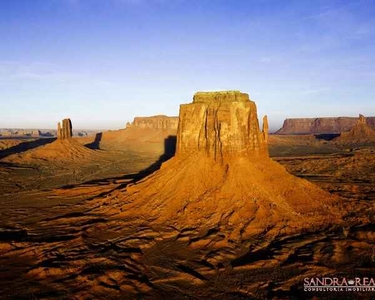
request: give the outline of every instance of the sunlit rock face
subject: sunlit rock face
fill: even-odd
[[[196,152],[204,152],[208,155],[216,159],[222,159],[226,156],[238,155],[247,156],[268,156],[267,142],[267,135],[260,131],[255,102],[251,101],[248,94],[237,91],[226,91],[224,92],[199,92],[194,95],[193,102],[189,104],[184,104],[180,106],[180,118],[178,130],[178,139],[177,154]]]
[[[72,137],[72,123],[70,119],[68,118],[62,120],[62,126],[60,122],[58,124],[57,135],[58,139],[68,139]]]
[[[138,218],[159,226],[180,228],[224,228],[230,232],[228,239],[240,241],[261,234],[271,236],[318,229],[340,221],[340,213],[335,206],[339,200],[311,183],[291,175],[280,165],[269,158],[267,147],[268,119],[263,118],[263,131],[260,130],[255,103],[249,99],[247,94],[236,91],[224,92],[200,92],[195,94],[192,103],[181,105],[177,135],[177,153],[173,158],[162,164],[161,168],[135,185],[127,187],[125,192],[117,196],[111,203],[111,212],[117,219]]]

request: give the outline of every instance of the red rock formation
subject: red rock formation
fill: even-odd
[[[63,119],[62,123],[62,127],[59,121],[58,125],[57,134],[58,139],[68,139],[72,137],[72,124],[70,119]]]
[[[5,158],[4,161],[13,163],[28,164],[40,164],[45,166],[46,163],[57,164],[69,164],[73,162],[80,163],[91,160],[92,161],[94,160],[99,161],[101,154],[89,149],[81,144],[74,138],[67,139],[58,139],[51,143],[40,147],[29,150],[28,151],[11,155]]]
[[[366,120],[366,118],[361,114],[359,114],[359,117],[356,125],[367,125]]]
[[[351,130],[356,124],[358,118],[352,117],[338,117],[336,118],[302,118],[286,119],[283,124],[282,128],[278,130],[275,134],[320,134],[339,133]],[[371,128],[375,129],[375,117],[366,118],[366,122]]]
[[[39,130],[33,130],[28,134],[25,135],[30,135],[32,137],[40,137],[41,135],[41,131]]]
[[[334,140],[337,142],[347,144],[355,144],[357,145],[362,144],[371,143],[375,142],[375,130],[370,127],[367,122],[367,118],[360,114],[356,124],[350,131],[341,133],[339,137]]]
[[[163,115],[156,115],[158,116],[142,117],[135,117],[132,123],[127,123],[126,127],[128,128],[131,127],[135,127],[145,129],[167,130],[177,130],[178,122],[178,117],[170,117]]]
[[[193,103],[189,104],[184,104],[180,106],[180,121],[178,131],[178,140],[177,153],[181,154],[193,152],[204,152],[215,158],[241,154],[246,155],[268,155],[268,151],[264,137],[259,128],[255,103],[249,100],[249,95],[234,91],[229,92],[218,92],[214,93],[206,92],[199,92],[195,94]]]
[[[220,226],[228,227],[232,233],[228,239],[239,240],[260,234],[271,236],[305,230],[315,230],[340,221],[340,213],[335,207],[339,199],[305,180],[292,176],[280,165],[269,158],[266,143],[267,122],[264,122],[264,132],[260,131],[257,117],[256,104],[246,94],[235,91],[228,92],[197,93],[192,103],[181,105],[177,141],[177,155],[162,165],[161,169],[135,185],[128,187],[125,194],[116,194],[111,200],[110,213],[116,218],[139,218],[153,224],[183,228],[189,227],[208,228]]]
[[[76,139],[72,138],[72,124],[70,119],[64,119],[61,124],[59,121],[57,132],[58,138],[51,143],[23,152],[8,156],[3,160],[5,161],[15,163],[38,164],[40,163],[45,164],[46,162],[61,163],[81,162],[91,160],[99,159],[101,154],[94,151],[80,144]]]

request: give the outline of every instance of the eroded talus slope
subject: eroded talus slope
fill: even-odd
[[[7,157],[2,160],[6,162],[18,163],[22,163],[26,164],[38,161],[50,162],[67,161],[83,161],[97,156],[98,154],[94,151],[87,148],[83,146],[74,139],[67,139],[65,140],[57,140],[49,144],[18,154],[14,154]]]
[[[76,205],[65,206],[61,204],[50,208],[15,211],[10,214],[10,222],[4,222],[2,236],[8,238],[10,230],[16,237],[11,242],[3,241],[0,245],[3,266],[11,268],[13,272],[3,273],[2,286],[6,296],[20,289],[22,298],[36,294],[43,298],[106,299],[133,298],[158,299],[262,299],[285,298],[292,293],[299,299],[314,297],[302,290],[304,277],[348,275],[367,276],[374,264],[371,260],[374,237],[372,224],[355,224],[348,214],[345,224],[341,223],[340,199],[303,180],[288,174],[284,168],[269,158],[267,148],[267,126],[261,131],[258,124],[255,103],[249,100],[248,95],[237,92],[198,93],[191,104],[181,105],[176,156],[162,165],[160,170],[132,185],[125,178],[108,183],[103,182],[26,195],[35,199],[45,198],[60,204],[66,197]],[[18,217],[18,225],[14,225],[14,219]],[[8,199],[7,204],[12,205],[12,199]]]

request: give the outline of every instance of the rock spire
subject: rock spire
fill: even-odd
[[[360,124],[367,125],[366,120],[366,118],[361,114],[359,114],[359,118],[358,119],[357,124]]]
[[[68,139],[72,137],[72,124],[70,119],[68,118],[62,120],[62,127],[59,121],[58,125],[57,134],[58,139]]]
[[[262,127],[263,126],[262,130],[263,136],[265,143],[268,143],[268,140],[269,128],[267,115],[266,114],[263,118],[263,123]]]

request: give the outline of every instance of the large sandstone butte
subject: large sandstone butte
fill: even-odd
[[[333,118],[327,117],[325,118],[293,118],[284,120],[283,126],[279,130],[274,133],[277,134],[328,134],[339,133],[349,131],[356,125],[358,118],[352,117],[339,117]],[[367,125],[374,129],[375,129],[375,117],[367,117],[366,119]]]
[[[72,137],[72,124],[70,119],[68,118],[62,120],[62,127],[59,121],[59,124],[58,122],[57,137],[59,139],[68,139]]]
[[[199,92],[195,94],[192,104],[184,104],[180,106],[180,121],[177,134],[178,138],[177,150],[177,154],[201,153],[202,152],[215,159],[224,159],[229,157],[242,155],[247,156],[263,156],[268,155],[268,149],[265,140],[265,135],[260,132],[255,103],[249,100],[249,95],[235,91],[228,92]]]
[[[132,219],[136,217],[156,225],[171,226],[175,228],[217,228],[223,226],[231,232],[229,239],[238,241],[255,235],[272,236],[307,230],[317,230],[341,221],[337,207],[339,199],[305,180],[297,178],[288,173],[283,167],[269,158],[267,147],[267,118],[264,119],[264,133],[259,128],[256,105],[247,94],[235,91],[196,93],[192,103],[181,105],[177,139],[177,151],[174,157],[162,165],[161,169],[134,185],[128,186],[125,193],[116,193],[111,201],[110,213],[117,218]]]

